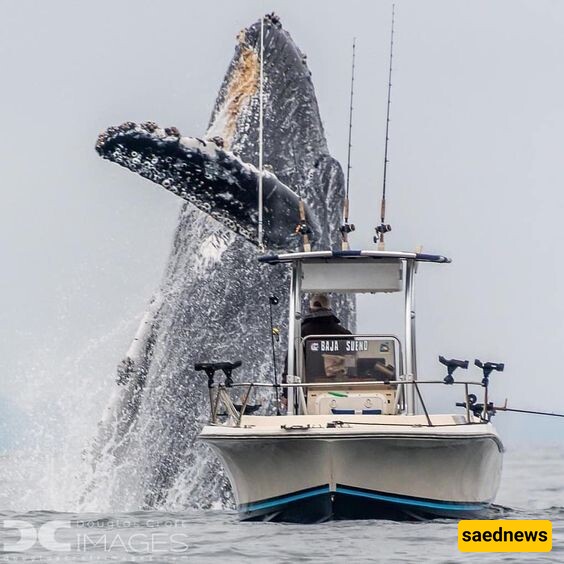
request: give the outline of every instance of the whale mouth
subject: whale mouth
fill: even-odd
[[[204,139],[182,136],[176,127],[161,128],[155,122],[146,122],[138,125],[133,122],[126,122],[119,126],[109,128],[98,137],[95,149],[102,157],[118,164],[161,186],[189,202],[253,244],[258,244],[257,230],[258,222],[258,196],[260,171],[252,165],[244,162],[235,154],[223,148],[223,139],[219,137]],[[267,247],[274,249],[295,248],[300,241],[295,228],[300,224],[300,198],[270,171],[263,171],[263,207],[264,242]],[[306,221],[314,233],[320,233],[318,223],[306,208]]]

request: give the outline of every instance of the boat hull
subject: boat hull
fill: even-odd
[[[244,520],[268,520],[294,522],[317,522],[333,519],[383,519],[404,520],[442,518],[472,518],[486,515],[499,487],[503,448],[491,425],[470,425],[457,429],[452,427],[392,429],[374,431],[343,429],[315,429],[273,432],[257,429],[237,429],[223,430],[217,427],[206,427],[200,437],[215,449],[223,461],[232,485],[240,516]]]
[[[491,505],[487,503],[473,503],[439,502],[433,500],[401,496],[350,487],[337,484],[334,492],[329,485],[319,488],[298,492],[253,504],[239,506],[239,516],[241,520],[305,523],[316,523],[332,520],[346,520],[373,519],[403,521],[442,519],[457,519],[484,518],[491,510]]]

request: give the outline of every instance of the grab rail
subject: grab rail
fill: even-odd
[[[318,382],[314,383],[300,382],[291,382],[274,384],[266,382],[230,382],[226,384],[210,384],[210,401],[212,402],[211,419],[211,424],[218,424],[219,406],[223,403],[227,416],[235,421],[236,426],[241,426],[243,417],[253,388],[329,388],[333,389],[338,388],[363,387],[377,385],[389,385],[393,384],[404,385],[413,385],[421,403],[427,422],[427,426],[431,427],[435,426],[432,421],[418,386],[430,384],[453,385],[463,385],[465,390],[466,424],[473,424],[470,414],[469,385],[484,387],[481,381],[456,381],[450,384],[446,384],[444,380],[400,380],[385,381],[339,382]],[[235,406],[228,393],[228,388],[247,388],[240,410]],[[213,400],[211,392],[214,387],[217,391]],[[485,387],[485,395],[487,392],[487,387]]]

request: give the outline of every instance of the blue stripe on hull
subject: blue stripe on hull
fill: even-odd
[[[475,511],[483,509],[484,504],[472,504],[461,502],[452,502],[446,501],[442,502],[397,496],[372,492],[363,490],[359,490],[337,485],[336,489],[336,493],[362,497],[386,502],[427,508],[432,509],[438,509],[462,511]]]
[[[489,503],[456,502],[418,498],[360,489],[337,484],[335,491],[331,491],[329,485],[325,485],[277,497],[239,506],[240,517],[244,520],[267,520],[288,522],[313,523],[334,519],[375,519],[408,520],[443,518],[457,518],[483,515],[490,507]]]
[[[241,505],[240,510],[248,511],[252,512],[253,511],[276,507],[300,500],[320,495],[330,493],[329,485],[293,494],[255,503]]]

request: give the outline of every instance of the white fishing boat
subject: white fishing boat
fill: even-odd
[[[333,519],[413,519],[441,517],[467,518],[483,515],[491,506],[499,485],[504,447],[490,420],[496,409],[488,399],[489,376],[493,370],[503,370],[503,364],[475,362],[483,371],[482,381],[454,381],[453,372],[458,368],[468,368],[468,361],[438,359],[448,368],[445,379],[419,379],[417,372],[415,328],[414,283],[418,263],[450,263],[445,256],[408,252],[386,252],[383,238],[391,228],[385,221],[394,13],[392,12],[381,222],[376,228],[377,250],[351,251],[347,237],[355,226],[349,223],[349,192],[355,49],[353,41],[349,126],[349,145],[340,250],[312,251],[304,203],[300,200],[300,223],[295,230],[303,238],[303,252],[263,255],[258,259],[268,268],[283,264],[290,268],[287,368],[284,383],[278,383],[273,341],[273,383],[261,381],[234,382],[233,372],[242,362],[204,362],[194,367],[207,373],[211,412],[210,421],[199,437],[212,447],[222,460],[242,519],[302,522],[317,522]],[[306,294],[385,294],[403,292],[402,335],[387,334],[381,323],[371,328],[372,333],[352,334],[312,334],[302,330]],[[453,414],[430,414],[424,400],[424,387],[460,386],[465,411]],[[259,121],[258,245],[263,249],[263,77],[263,23],[261,19]],[[250,405],[255,391],[274,388],[276,408],[259,416],[261,405]],[[476,385],[485,391],[482,405],[469,388]],[[223,383],[216,380],[218,370],[225,375]],[[282,409],[281,395],[288,400]]]
[[[478,362],[485,374],[482,381],[454,381],[453,370],[469,365],[467,361],[440,359],[449,372],[444,379],[418,379],[416,358],[414,280],[418,263],[449,263],[446,257],[421,253],[349,250],[302,252],[264,256],[259,259],[265,266],[287,264],[291,269],[287,383],[234,382],[232,372],[240,363],[207,363],[196,366],[208,374],[211,408],[211,420],[199,436],[217,452],[228,474],[241,519],[316,522],[332,519],[381,518],[397,520],[442,517],[466,518],[483,515],[492,504],[499,485],[504,447],[490,420],[492,413],[487,395],[490,371],[503,369],[503,365]],[[403,335],[382,334],[378,325],[371,334],[300,336],[305,294],[320,292],[383,294],[403,292]],[[459,385],[465,411],[451,414],[430,414],[423,399],[426,387]],[[256,416],[250,401],[255,390],[271,386],[277,391],[287,390],[287,412]],[[470,386],[477,386],[484,391],[484,401],[480,405]],[[225,382],[215,381],[218,369],[225,373]],[[239,406],[231,398],[243,398]]]

